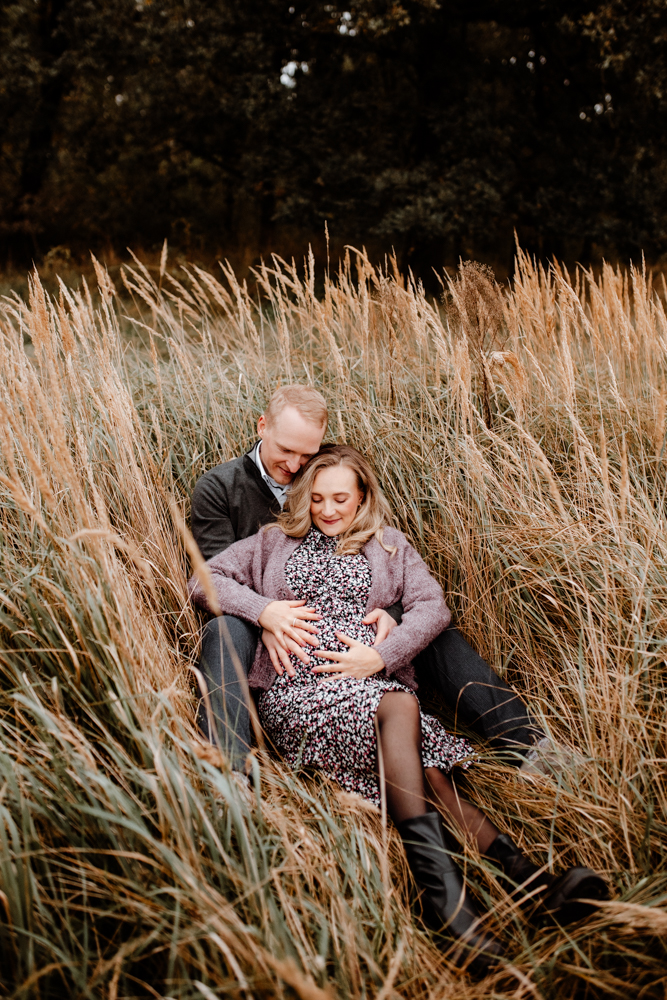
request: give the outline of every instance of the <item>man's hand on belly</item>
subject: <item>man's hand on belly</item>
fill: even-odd
[[[363,624],[376,624],[376,637],[373,645],[377,646],[387,638],[392,630],[398,624],[387,611],[382,609],[375,609],[363,619]]]
[[[289,658],[290,651],[307,666],[311,662],[305,647],[309,640],[312,645],[313,638],[312,634],[306,641],[308,634],[298,629],[294,630],[303,636],[302,645],[291,638],[284,635],[282,644],[273,633],[264,628],[261,638],[268,652],[276,673],[281,676],[285,671],[289,677],[295,676],[295,670]]]
[[[323,675],[322,680],[332,680],[350,677],[360,679],[374,675],[384,669],[385,664],[377,650],[339,632],[335,632],[336,638],[349,647],[345,652],[315,650],[313,655],[333,662],[328,666],[315,666],[312,672]]]

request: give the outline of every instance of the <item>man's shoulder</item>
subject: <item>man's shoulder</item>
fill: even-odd
[[[232,488],[239,485],[243,482],[252,481],[252,468],[253,464],[247,453],[218,465],[206,471],[198,480],[194,489],[194,493],[207,493],[212,489],[216,490]]]

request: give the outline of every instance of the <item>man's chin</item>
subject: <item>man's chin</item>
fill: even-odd
[[[268,475],[277,483],[282,486],[287,486],[291,484],[294,478],[293,474],[285,472],[277,468],[274,472],[269,472]]]

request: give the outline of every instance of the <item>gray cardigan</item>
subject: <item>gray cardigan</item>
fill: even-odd
[[[430,574],[425,563],[401,532],[389,527],[384,529],[384,542],[398,550],[392,557],[373,537],[362,549],[369,562],[372,580],[366,612],[402,601],[404,612],[402,621],[377,648],[385,664],[386,676],[393,676],[412,689],[416,687],[411,660],[450,624],[451,616],[439,585]],[[256,625],[264,608],[273,600],[296,600],[285,578],[285,565],[302,539],[289,538],[278,527],[262,529],[256,534],[235,543],[207,562],[222,612],[242,618]],[[268,690],[277,676],[264,645],[259,641],[255,659],[248,680],[251,688]],[[206,597],[196,578],[192,577],[187,585],[194,604],[210,612]]]
[[[274,521],[280,512],[280,505],[262,478],[250,453],[217,466],[200,477],[193,492],[191,508],[192,533],[205,559],[210,559],[238,540],[255,534],[263,525]]]

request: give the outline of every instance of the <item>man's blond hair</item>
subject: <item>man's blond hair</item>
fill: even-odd
[[[267,424],[271,424],[285,407],[291,406],[305,419],[325,429],[328,421],[328,413],[326,401],[320,392],[310,386],[299,384],[280,387],[274,392],[264,412],[264,416]]]

